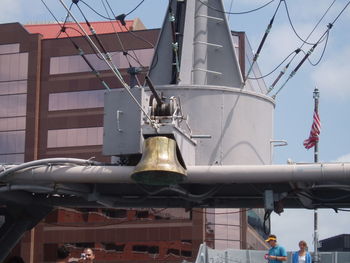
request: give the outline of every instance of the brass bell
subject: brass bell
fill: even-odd
[[[133,173],[131,176],[134,181],[141,183],[151,185],[166,185],[177,184],[183,181],[186,176],[186,171],[184,167],[179,163],[176,152],[176,141],[167,137],[159,136],[154,137],[149,137],[144,141],[142,158],[135,168]]]

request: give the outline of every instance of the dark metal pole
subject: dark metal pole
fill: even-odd
[[[317,209],[314,209],[314,255],[313,262],[316,263],[320,262],[318,251],[318,216]],[[314,112],[317,113],[318,113],[319,93],[319,89],[318,91],[317,86],[314,90],[313,94],[314,102]],[[314,163],[318,163],[319,152],[318,151],[318,140],[315,144],[314,149]]]
[[[314,104],[314,112],[317,113],[318,113],[319,95],[320,97],[319,92],[319,91],[316,86],[316,88],[314,90],[313,94],[314,102],[315,106]],[[315,144],[314,151],[314,163],[318,163],[318,140]]]

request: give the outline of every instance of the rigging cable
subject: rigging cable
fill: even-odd
[[[244,86],[252,70],[254,65],[258,58],[264,44],[271,29],[276,15],[280,6],[282,1],[284,1],[285,0],[280,0],[278,5],[274,13],[273,17],[272,17],[260,43],[258,49],[253,58],[253,60],[247,73],[247,74],[244,79],[243,86]]]
[[[137,6],[125,15],[126,16],[127,16],[134,12],[145,0],[142,0]]]
[[[301,50],[299,48],[295,50],[290,53],[287,57],[283,59],[283,61],[278,64],[275,68],[268,73],[260,77],[250,77],[246,78],[249,79],[256,80],[265,78],[273,73],[294,53],[298,54]]]
[[[110,57],[104,46],[101,41],[92,25],[89,22],[83,12],[78,4],[79,0],[73,0],[73,1],[77,7],[84,19],[87,25],[88,26],[91,33],[97,42],[98,44],[101,48],[107,59],[108,60],[110,60]]]
[[[80,1],[84,4],[96,14],[103,18],[107,20],[113,21],[115,19],[111,19],[110,17],[107,17],[98,12],[88,4],[85,1],[81,0],[77,0]],[[145,0],[142,0],[138,5],[129,12],[127,14],[123,14],[124,18],[134,12]]]
[[[286,66],[279,74],[278,76],[272,84],[268,90],[266,94],[267,94],[272,91],[277,83],[285,73],[288,68],[289,67],[291,62],[293,61],[296,56],[296,54],[292,59]],[[319,20],[316,24],[313,29],[309,34],[306,39],[306,41],[309,39],[318,26],[327,14],[334,4],[336,0],[333,0],[333,1],[327,9]],[[304,46],[305,42],[303,42],[299,48],[301,50],[302,47]]]
[[[65,24],[66,24],[69,17],[69,13],[67,13],[65,20],[63,24],[61,26],[56,17],[54,17],[56,21],[60,26],[61,28],[57,36],[56,35],[56,40],[60,35],[61,33],[66,31],[66,29],[71,29],[75,31],[81,35],[83,38],[84,36],[84,34],[80,31],[73,27],[66,27]],[[103,60],[103,58],[102,58],[95,52],[94,48],[88,40],[87,42],[91,48],[93,53],[95,54],[98,59]],[[71,10],[71,8],[74,2],[72,0],[72,3],[69,8],[70,12]],[[54,16],[52,12],[49,9],[49,11],[53,17]],[[66,32],[67,37],[70,37],[67,34]]]
[[[114,26],[113,22],[111,20],[110,22],[111,24],[116,36],[119,43],[121,47],[123,52],[122,52],[129,65],[129,68],[132,68],[131,62],[129,60],[128,55],[129,55],[127,51],[125,49],[123,43],[120,38],[118,33]],[[103,0],[101,0],[102,3],[109,18],[109,13]],[[139,86],[141,86],[140,82],[135,73],[135,78]],[[107,3],[108,5],[112,14],[113,15],[114,15],[113,11],[108,3],[107,1]],[[118,20],[117,23],[119,24]]]
[[[154,49],[154,44],[149,41],[141,36],[138,35],[132,31],[127,28],[124,18],[126,17],[122,15],[118,15],[117,17],[116,15],[116,20],[120,22],[123,26],[125,28],[126,32],[130,33],[133,37],[142,41],[148,44],[152,48]],[[154,55],[154,60],[153,60],[151,65],[150,66],[149,71],[153,69],[157,65],[158,61],[158,53],[156,49]],[[108,0],[106,0],[107,2],[108,5]],[[118,25],[121,27],[119,23]]]
[[[145,110],[140,104],[133,94],[131,93],[130,89],[122,77],[120,77],[120,74],[118,70],[113,63],[112,63],[106,59],[105,60],[105,61],[114,74],[118,79],[127,92],[131,97],[137,105],[141,111],[145,114],[146,118],[150,121],[150,126],[151,124],[154,128],[156,125]],[[84,32],[85,36],[91,43],[99,54],[103,57],[105,57],[103,55],[96,45],[92,40],[84,29],[70,11],[63,1],[64,0],[59,0],[62,5],[69,13],[69,14],[81,30]]]
[[[56,21],[57,23],[61,28],[61,32],[65,33],[73,45],[77,50],[79,54],[87,64],[91,70],[100,81],[102,85],[106,88],[106,90],[110,91],[110,89],[108,85],[102,78],[99,71],[96,70],[87,58],[84,52],[83,51],[68,34],[66,31],[67,28],[72,29],[76,31],[82,35],[83,37],[83,34],[78,30],[72,27],[66,27],[63,25],[61,25],[57,18],[55,16],[43,0],[41,0],[44,5],[46,8]]]
[[[300,37],[295,28],[291,20],[287,3],[285,0],[282,0],[284,3],[288,19],[290,25],[293,31],[298,38],[305,44],[314,45],[315,43],[308,42],[307,39],[305,40]]]
[[[178,51],[179,47],[179,44],[177,40],[177,33],[175,27],[175,22],[176,20],[174,14],[173,14],[171,6],[169,4],[169,8],[168,10],[169,14],[169,18],[168,18],[171,25],[172,37],[172,44],[173,54],[174,66],[176,70],[175,84],[176,83],[177,83],[179,79],[180,69],[179,55]]]
[[[313,63],[310,59],[309,57],[308,59],[309,63],[313,66],[317,66],[319,64],[323,57],[325,53],[326,48],[328,43],[329,35],[329,31],[326,35],[325,40],[326,38],[326,41],[320,57],[317,62]]]
[[[154,44],[149,41],[146,39],[140,36],[139,36],[129,29],[126,25],[125,19],[126,15],[124,14],[120,14],[122,15],[115,16],[115,20],[120,21],[120,22],[123,26],[125,28],[126,32],[130,33],[131,35],[140,40],[145,42],[145,43],[149,44],[151,48],[154,48]],[[108,5],[109,5],[110,9],[111,9],[110,5],[108,1],[109,0],[105,0]],[[118,24],[120,27],[120,28],[122,27]],[[138,7],[141,3],[137,6]],[[130,13],[131,12],[127,13],[130,14]],[[114,12],[113,15],[115,15]]]
[[[60,24],[61,28],[61,29],[56,37],[56,39],[59,38],[59,37],[63,31],[62,30],[64,27],[65,29],[65,24],[66,24],[69,17],[68,12],[65,18],[64,22],[62,26]],[[73,4],[72,2],[69,8],[70,11],[71,9],[73,5]],[[58,21],[55,17],[53,17],[57,20],[55,21]]]
[[[107,20],[113,21],[115,19],[111,19],[110,17],[107,17],[98,12],[88,4],[84,1],[83,0],[79,0],[84,4],[96,14],[103,18]]]
[[[112,59],[110,55],[106,50],[103,45],[102,42],[96,33],[96,32],[85,16],[84,14],[78,5],[79,0],[73,0],[73,1],[77,6],[78,8],[85,20],[87,25],[88,25],[91,32],[99,45],[102,49],[105,55],[105,58],[108,60],[113,64]],[[116,71],[120,74],[120,78],[123,78],[118,70]],[[129,64],[130,66],[130,62],[127,60]],[[122,53],[125,54],[125,53],[126,52]],[[108,15],[108,12],[107,13]]]
[[[261,6],[257,8],[251,10],[240,12],[226,12],[218,9],[214,7],[209,5],[210,4],[205,3],[201,0],[197,0],[201,3],[211,9],[218,12],[231,15],[231,14],[234,15],[245,14],[254,12],[259,10],[267,6],[273,2],[276,0],[272,0]]]
[[[300,48],[298,52],[298,53],[294,54],[294,56],[292,58],[285,67],[281,70],[279,74],[275,80],[271,85],[267,91],[266,95],[267,94],[269,94],[274,88],[277,83],[285,73],[288,69],[292,62],[295,58],[297,55],[301,50]]]
[[[231,13],[232,8],[233,4],[233,1],[235,0],[231,0],[229,8],[229,13]],[[228,14],[228,21],[230,21],[230,16],[231,14]]]
[[[134,55],[134,57],[127,52],[124,47],[118,33],[117,34],[117,29],[116,31],[113,25],[113,29],[114,29],[120,43],[123,50],[123,54],[125,55],[126,59],[128,55],[129,56],[142,67],[145,68],[144,64],[143,66],[142,64],[138,58],[136,53],[133,49],[132,51]],[[113,16],[116,17],[114,12],[111,6],[108,1],[109,0],[105,0]],[[121,31],[123,31],[121,26],[121,22],[116,19],[114,20],[116,20],[119,27]],[[130,67],[131,67],[131,65],[128,59],[127,59]],[[101,0],[102,2],[103,4],[103,0]],[[106,11],[107,13],[107,10]]]

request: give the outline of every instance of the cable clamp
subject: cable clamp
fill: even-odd
[[[125,14],[121,14],[117,16],[114,18],[118,21],[120,21],[120,23],[124,26],[126,26],[125,17],[127,16]]]
[[[178,50],[178,42],[174,42],[176,43],[172,43],[172,47],[176,50]]]
[[[175,22],[175,16],[172,14],[170,14],[169,17],[169,21],[171,22]]]

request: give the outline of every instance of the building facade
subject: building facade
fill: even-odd
[[[121,85],[98,55],[94,53],[89,42],[73,30],[67,30],[67,35],[60,32],[60,27],[52,24],[24,26],[18,23],[0,24],[0,36],[7,36],[0,39],[0,163],[19,163],[45,158],[66,157],[88,159],[93,158],[100,162],[110,163],[111,157],[102,155],[103,127],[103,96],[105,89],[101,82],[79,54],[72,41],[83,50],[88,60],[111,89],[121,88]],[[215,249],[265,249],[263,225],[263,215],[260,210],[228,209],[132,209],[119,208],[114,209],[88,208],[57,208],[31,231],[27,233],[13,251],[11,255],[20,255],[28,262],[55,262],[57,246],[64,244],[69,246],[74,257],[79,257],[84,247],[93,247],[98,262],[137,262],[146,261],[169,262],[194,261],[200,244],[204,242]],[[142,85],[145,76],[150,65],[159,33],[158,29],[145,30],[140,20],[127,21],[127,27],[136,31],[126,32],[116,24],[113,28],[106,22],[93,23],[99,37],[126,81]],[[233,38],[242,70],[248,68],[252,55],[245,33],[233,32]],[[266,89],[263,81],[248,81],[247,85],[253,90]],[[135,77],[127,70],[131,67],[136,67],[141,70]],[[256,65],[252,73],[260,75]],[[67,23],[67,29],[74,26]]]
[[[346,252],[350,252],[350,234],[340,234],[342,235],[333,236],[319,241],[320,244],[319,251],[329,252],[332,251]]]

